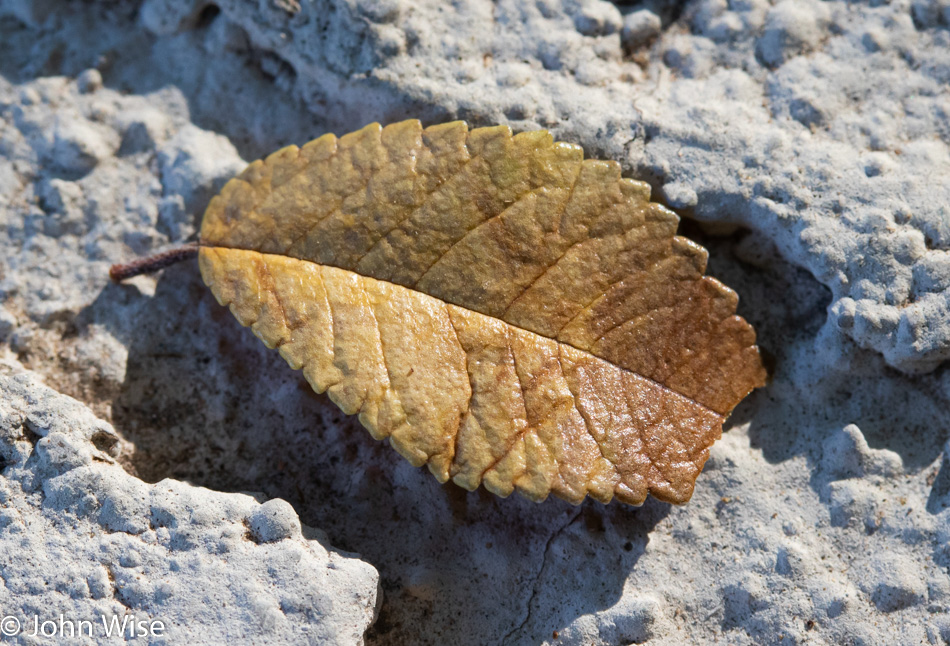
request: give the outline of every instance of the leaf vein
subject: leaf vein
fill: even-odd
[[[562,351],[559,343],[558,348],[558,361],[562,376],[572,397],[574,407],[583,420],[587,431],[598,448],[602,457],[608,462],[616,473],[620,476],[620,471],[616,464],[606,455],[600,442],[594,434],[590,421],[580,405],[578,395],[571,386],[564,370],[562,358]]]
[[[387,384],[381,386],[380,401],[381,404],[383,400],[383,396],[386,391],[392,391],[403,415],[403,420],[407,426],[412,426],[408,413],[403,406],[394,382],[392,378],[392,374],[389,363],[386,356],[385,346],[381,329],[369,293],[364,284],[365,277],[355,274],[359,279],[359,285],[364,297],[367,309],[375,327],[376,335],[381,361],[386,373],[386,378]],[[377,432],[380,426],[378,416],[381,411],[377,411]],[[367,400],[369,397],[369,393],[367,388]],[[431,457],[432,456],[427,456],[427,460]]]
[[[462,345],[458,331],[453,318],[451,314],[450,305],[443,302],[445,309],[446,316],[455,335],[455,338],[460,350],[465,358],[465,371],[469,384],[469,395],[468,400],[460,413],[453,440],[453,452],[449,459],[455,465],[455,459],[458,454],[458,444],[462,426],[462,422],[466,415],[468,415],[470,410],[475,391],[475,385],[469,370],[469,359],[467,353]]]
[[[409,211],[407,215],[399,220],[396,224],[379,237],[352,265],[356,266],[373,251],[376,247],[415,215],[428,204],[430,198],[434,194],[447,182],[453,179],[464,171],[466,168],[476,157],[470,156],[460,167],[443,179],[435,186],[425,194],[424,198],[420,204]]]
[[[530,422],[528,419],[526,394],[523,383],[517,368],[517,362],[514,348],[511,342],[509,329],[506,326],[505,333],[506,344],[512,359],[513,370],[517,379],[521,394],[521,400],[525,415],[525,425],[521,430],[517,431],[513,438],[509,441],[504,451],[487,467],[482,472],[479,477],[481,481],[487,473],[498,465],[514,448],[517,442],[522,439],[531,426]]]
[[[454,248],[465,241],[468,236],[485,226],[502,217],[525,199],[547,187],[540,187],[526,192],[521,195],[514,201],[506,206],[499,212],[483,220],[470,229],[467,230],[431,263],[415,282],[412,287],[414,289],[423,281],[428,274],[437,264],[448,256]]]
[[[646,376],[602,358],[588,350],[558,339],[553,336],[547,336],[533,331],[484,313],[447,301],[443,301],[483,316],[498,320],[508,328],[532,334],[567,345],[585,354],[606,362],[625,373],[629,374],[649,382],[661,389],[675,396],[686,400],[691,404],[720,417],[724,417],[721,413],[684,394],[680,393],[665,385]],[[249,249],[238,247],[227,247],[220,245],[214,244],[212,245],[201,245],[205,248],[213,248],[253,252],[266,255],[266,252],[262,252],[256,249]],[[389,283],[404,289],[408,289],[432,298],[436,298],[413,288],[395,283]],[[325,265],[312,261],[284,255],[289,258],[302,262],[311,262],[322,267],[332,267],[332,265]],[[336,268],[354,274],[360,277],[387,282],[373,277],[367,277],[352,270],[341,268]]]

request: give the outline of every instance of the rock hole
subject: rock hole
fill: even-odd
[[[97,449],[107,454],[114,456],[115,449],[118,443],[118,439],[116,436],[104,431],[98,431],[91,436],[91,441]]]
[[[42,436],[35,432],[30,426],[31,425],[28,419],[25,425],[22,427],[23,433],[22,437],[31,443],[34,447],[41,438],[42,440]]]
[[[210,4],[201,9],[196,19],[196,23],[195,25],[197,29],[203,29],[209,26],[218,16],[221,12],[220,8],[214,4]]]
[[[647,10],[655,14],[660,17],[662,24],[662,28],[665,29],[671,24],[676,22],[683,15],[685,8],[688,3],[686,0],[612,0],[624,15],[642,10]]]

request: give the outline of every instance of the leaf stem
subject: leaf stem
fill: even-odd
[[[192,257],[198,253],[199,243],[188,243],[188,244],[161,252],[150,256],[132,261],[128,263],[112,265],[109,272],[110,279],[117,283],[136,276],[155,272],[174,264]]]

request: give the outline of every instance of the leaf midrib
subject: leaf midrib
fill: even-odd
[[[257,249],[224,245],[199,241],[198,247],[203,248],[251,252],[266,256],[275,256],[313,264],[322,267],[330,267],[355,274],[365,279],[369,279],[399,287],[483,316],[493,319],[522,332],[538,336],[547,340],[570,347],[577,351],[610,365],[619,370],[637,377],[653,384],[671,395],[681,398],[711,414],[716,416],[724,421],[727,416],[686,395],[675,390],[663,383],[630,369],[624,367],[568,342],[545,335],[472,308],[441,298],[402,284],[366,275],[355,270],[296,257],[289,254],[264,252]]]

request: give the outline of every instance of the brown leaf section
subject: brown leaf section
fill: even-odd
[[[704,275],[706,250],[676,235],[677,216],[651,202],[646,184],[622,178],[617,163],[583,159],[579,147],[556,142],[544,131],[513,135],[506,126],[471,130],[461,121],[423,129],[416,120],[381,128],[377,123],[338,139],[329,134],[300,148],[289,147],[253,164],[211,201],[202,224],[201,269],[215,296],[258,335],[348,413],[357,413],[375,438],[386,438],[415,465],[427,463],[436,476],[473,490],[480,483],[501,496],[516,490],[537,501],[552,493],[575,503],[590,496],[640,504],[648,492],[666,501],[685,502],[729,411],[765,378],[751,326],[735,315],[736,294]]]

